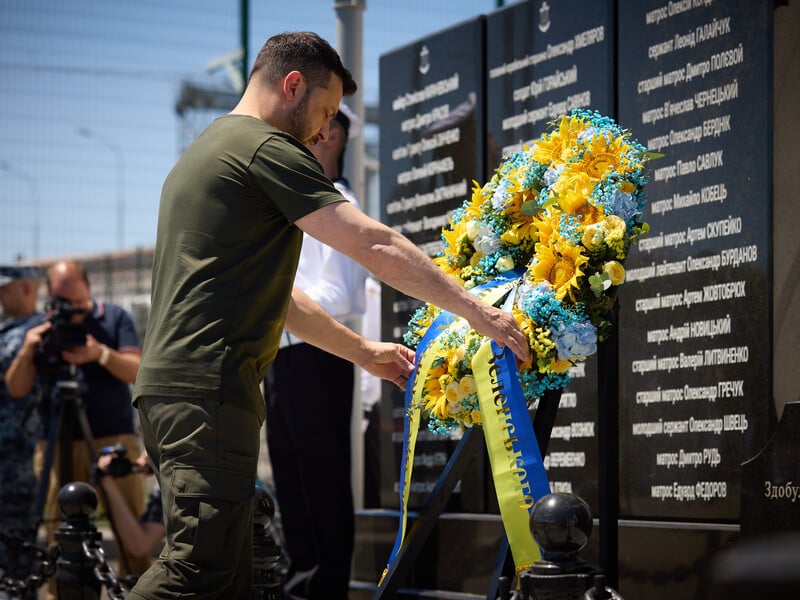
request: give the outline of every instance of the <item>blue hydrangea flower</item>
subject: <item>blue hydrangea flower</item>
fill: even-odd
[[[511,195],[508,191],[508,187],[509,183],[507,179],[502,179],[497,186],[492,196],[491,204],[495,211],[502,212],[508,200]]]
[[[545,186],[550,187],[556,182],[563,171],[566,167],[566,164],[563,163],[556,166],[552,166],[548,168],[545,172],[543,176],[543,182]]]
[[[597,350],[597,336],[595,326],[589,321],[580,321],[576,322],[564,323],[558,325],[553,332],[553,337],[560,360],[580,361],[585,360],[587,356],[594,354]]]
[[[630,193],[623,192],[617,189],[613,193],[610,198],[609,207],[612,213],[624,220],[627,223],[636,216],[640,214],[639,203]]]

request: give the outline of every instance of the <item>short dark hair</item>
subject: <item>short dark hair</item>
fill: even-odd
[[[348,96],[356,92],[357,86],[349,70],[344,67],[337,52],[329,43],[313,32],[285,32],[271,37],[266,42],[257,56],[249,77],[248,83],[257,75],[270,84],[275,84],[291,71],[297,70],[304,76],[310,86],[326,87],[332,74],[339,76],[343,85],[343,95]]]

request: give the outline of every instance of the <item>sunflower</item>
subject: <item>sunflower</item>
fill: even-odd
[[[581,161],[585,172],[591,177],[597,180],[602,179],[612,172],[618,175],[625,175],[642,165],[629,160],[629,156],[632,149],[627,143],[625,136],[618,136],[609,142],[605,135],[596,134],[586,143],[587,149]]]
[[[560,237],[559,224],[561,213],[556,208],[549,207],[541,212],[534,219],[532,224],[536,234],[535,242],[547,244],[555,241]]]
[[[560,239],[550,244],[541,243],[536,245],[536,255],[538,262],[530,268],[533,282],[547,281],[553,286],[557,300],[563,300],[567,294],[574,303],[574,290],[580,287],[580,278],[584,275],[580,268],[588,262],[588,257],[582,253],[582,246],[578,245],[574,246]]]
[[[558,129],[536,141],[532,150],[533,159],[541,163],[548,165],[565,163],[571,158],[575,147],[578,133],[585,129],[585,118],[573,115],[562,117],[558,124]]]

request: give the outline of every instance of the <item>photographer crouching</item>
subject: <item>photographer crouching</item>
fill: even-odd
[[[148,497],[145,510],[141,515],[133,513],[126,502],[120,487],[121,481],[135,473],[153,474],[145,451],[133,463],[127,456],[127,450],[122,444],[102,449],[92,476],[93,483],[100,485],[105,492],[111,511],[111,516],[124,546],[130,555],[139,558],[149,556],[158,548],[163,541],[165,531],[163,520],[160,489],[156,481]]]
[[[131,316],[121,307],[96,300],[91,296],[89,279],[83,267],[70,259],[55,263],[47,271],[47,283],[51,309],[46,322],[27,331],[21,350],[6,372],[6,386],[12,396],[21,397],[31,392],[38,382],[43,390],[58,390],[61,378],[70,378],[75,385],[89,425],[92,449],[76,419],[66,419],[61,425],[72,440],[67,457],[60,456],[60,445],[55,449],[45,507],[48,519],[48,539],[52,542],[59,518],[57,499],[60,481],[89,481],[95,457],[101,448],[122,443],[135,456],[141,451],[135,432],[129,385],[134,382],[140,363],[141,349]],[[138,515],[143,511],[144,497],[141,474],[134,474],[118,481],[119,489],[132,513]],[[124,551],[124,556],[120,563],[120,575],[141,574],[150,563],[149,556],[137,558]],[[34,465],[39,477],[45,461],[47,442],[39,441],[34,459]],[[49,419],[53,401],[45,392],[40,400],[40,411],[45,419]],[[60,473],[59,464],[68,464],[70,473]]]

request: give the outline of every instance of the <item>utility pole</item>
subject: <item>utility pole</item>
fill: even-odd
[[[350,71],[358,85],[358,89],[354,95],[343,100],[360,119],[362,124],[365,122],[363,95],[363,13],[366,8],[366,0],[338,0],[333,3],[336,14],[336,45],[344,65]],[[353,191],[360,202],[365,202],[364,134],[348,143],[344,174],[350,183]]]
[[[249,57],[248,52],[249,26],[249,0],[240,0],[240,46],[242,51],[241,56],[241,79],[243,83],[242,92],[246,85],[248,74]]]

